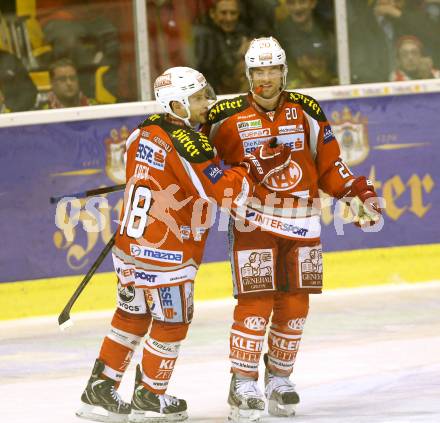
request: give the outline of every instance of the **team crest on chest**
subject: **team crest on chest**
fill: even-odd
[[[295,161],[291,160],[289,166],[282,172],[276,174],[269,178],[264,184],[267,188],[273,191],[285,191],[290,190],[294,188],[298,185],[302,178],[302,169]]]

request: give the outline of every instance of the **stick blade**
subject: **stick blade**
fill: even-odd
[[[64,311],[59,315],[58,319],[58,323],[61,331],[63,331],[73,326],[73,321],[70,317],[69,313]]]
[[[59,325],[60,330],[63,331],[67,330],[73,326],[74,324],[73,320],[71,319],[70,319]]]

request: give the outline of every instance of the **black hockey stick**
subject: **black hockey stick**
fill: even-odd
[[[110,240],[106,245],[83,279],[62,311],[58,318],[58,322],[61,330],[67,329],[67,328],[72,326],[74,324],[70,318],[70,313],[71,309],[75,302],[86,286],[109,252],[112,248],[115,242],[116,232],[115,232]]]
[[[53,204],[58,202],[65,197],[69,197],[84,198],[89,197],[94,195],[98,195],[124,190],[126,185],[124,184],[120,184],[122,185],[117,185],[113,186],[94,189],[89,190],[81,192],[65,195],[50,198],[50,203]]]

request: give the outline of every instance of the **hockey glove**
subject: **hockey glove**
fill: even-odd
[[[243,160],[240,164],[246,167],[249,175],[253,181],[259,184],[263,184],[269,177],[285,168],[289,165],[291,158],[291,149],[282,144],[278,146],[275,137],[265,142],[256,148],[252,154],[248,154],[244,156]]]
[[[361,227],[373,225],[380,220],[381,211],[376,193],[372,181],[366,179],[365,176],[360,176],[354,180],[348,192],[344,197],[347,201],[354,216],[353,220],[354,224]]]

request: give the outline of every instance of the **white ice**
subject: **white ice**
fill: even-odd
[[[265,415],[261,422],[362,423],[387,423],[440,422],[440,281],[421,284],[335,291],[312,297],[309,317],[293,375],[301,400],[295,418],[276,418]],[[76,326],[65,332],[60,332],[55,317],[27,319],[0,323],[0,423],[82,423],[74,414],[102,340],[108,330],[112,312],[78,314],[73,311]],[[230,300],[196,303],[195,317],[187,339],[183,345],[168,392],[186,399],[188,403],[189,422],[225,423],[228,410],[226,402],[230,378],[228,359],[228,335],[234,302]],[[134,379],[134,363],[131,364],[120,390],[124,399],[129,400]],[[139,350],[132,362],[140,361]]]

